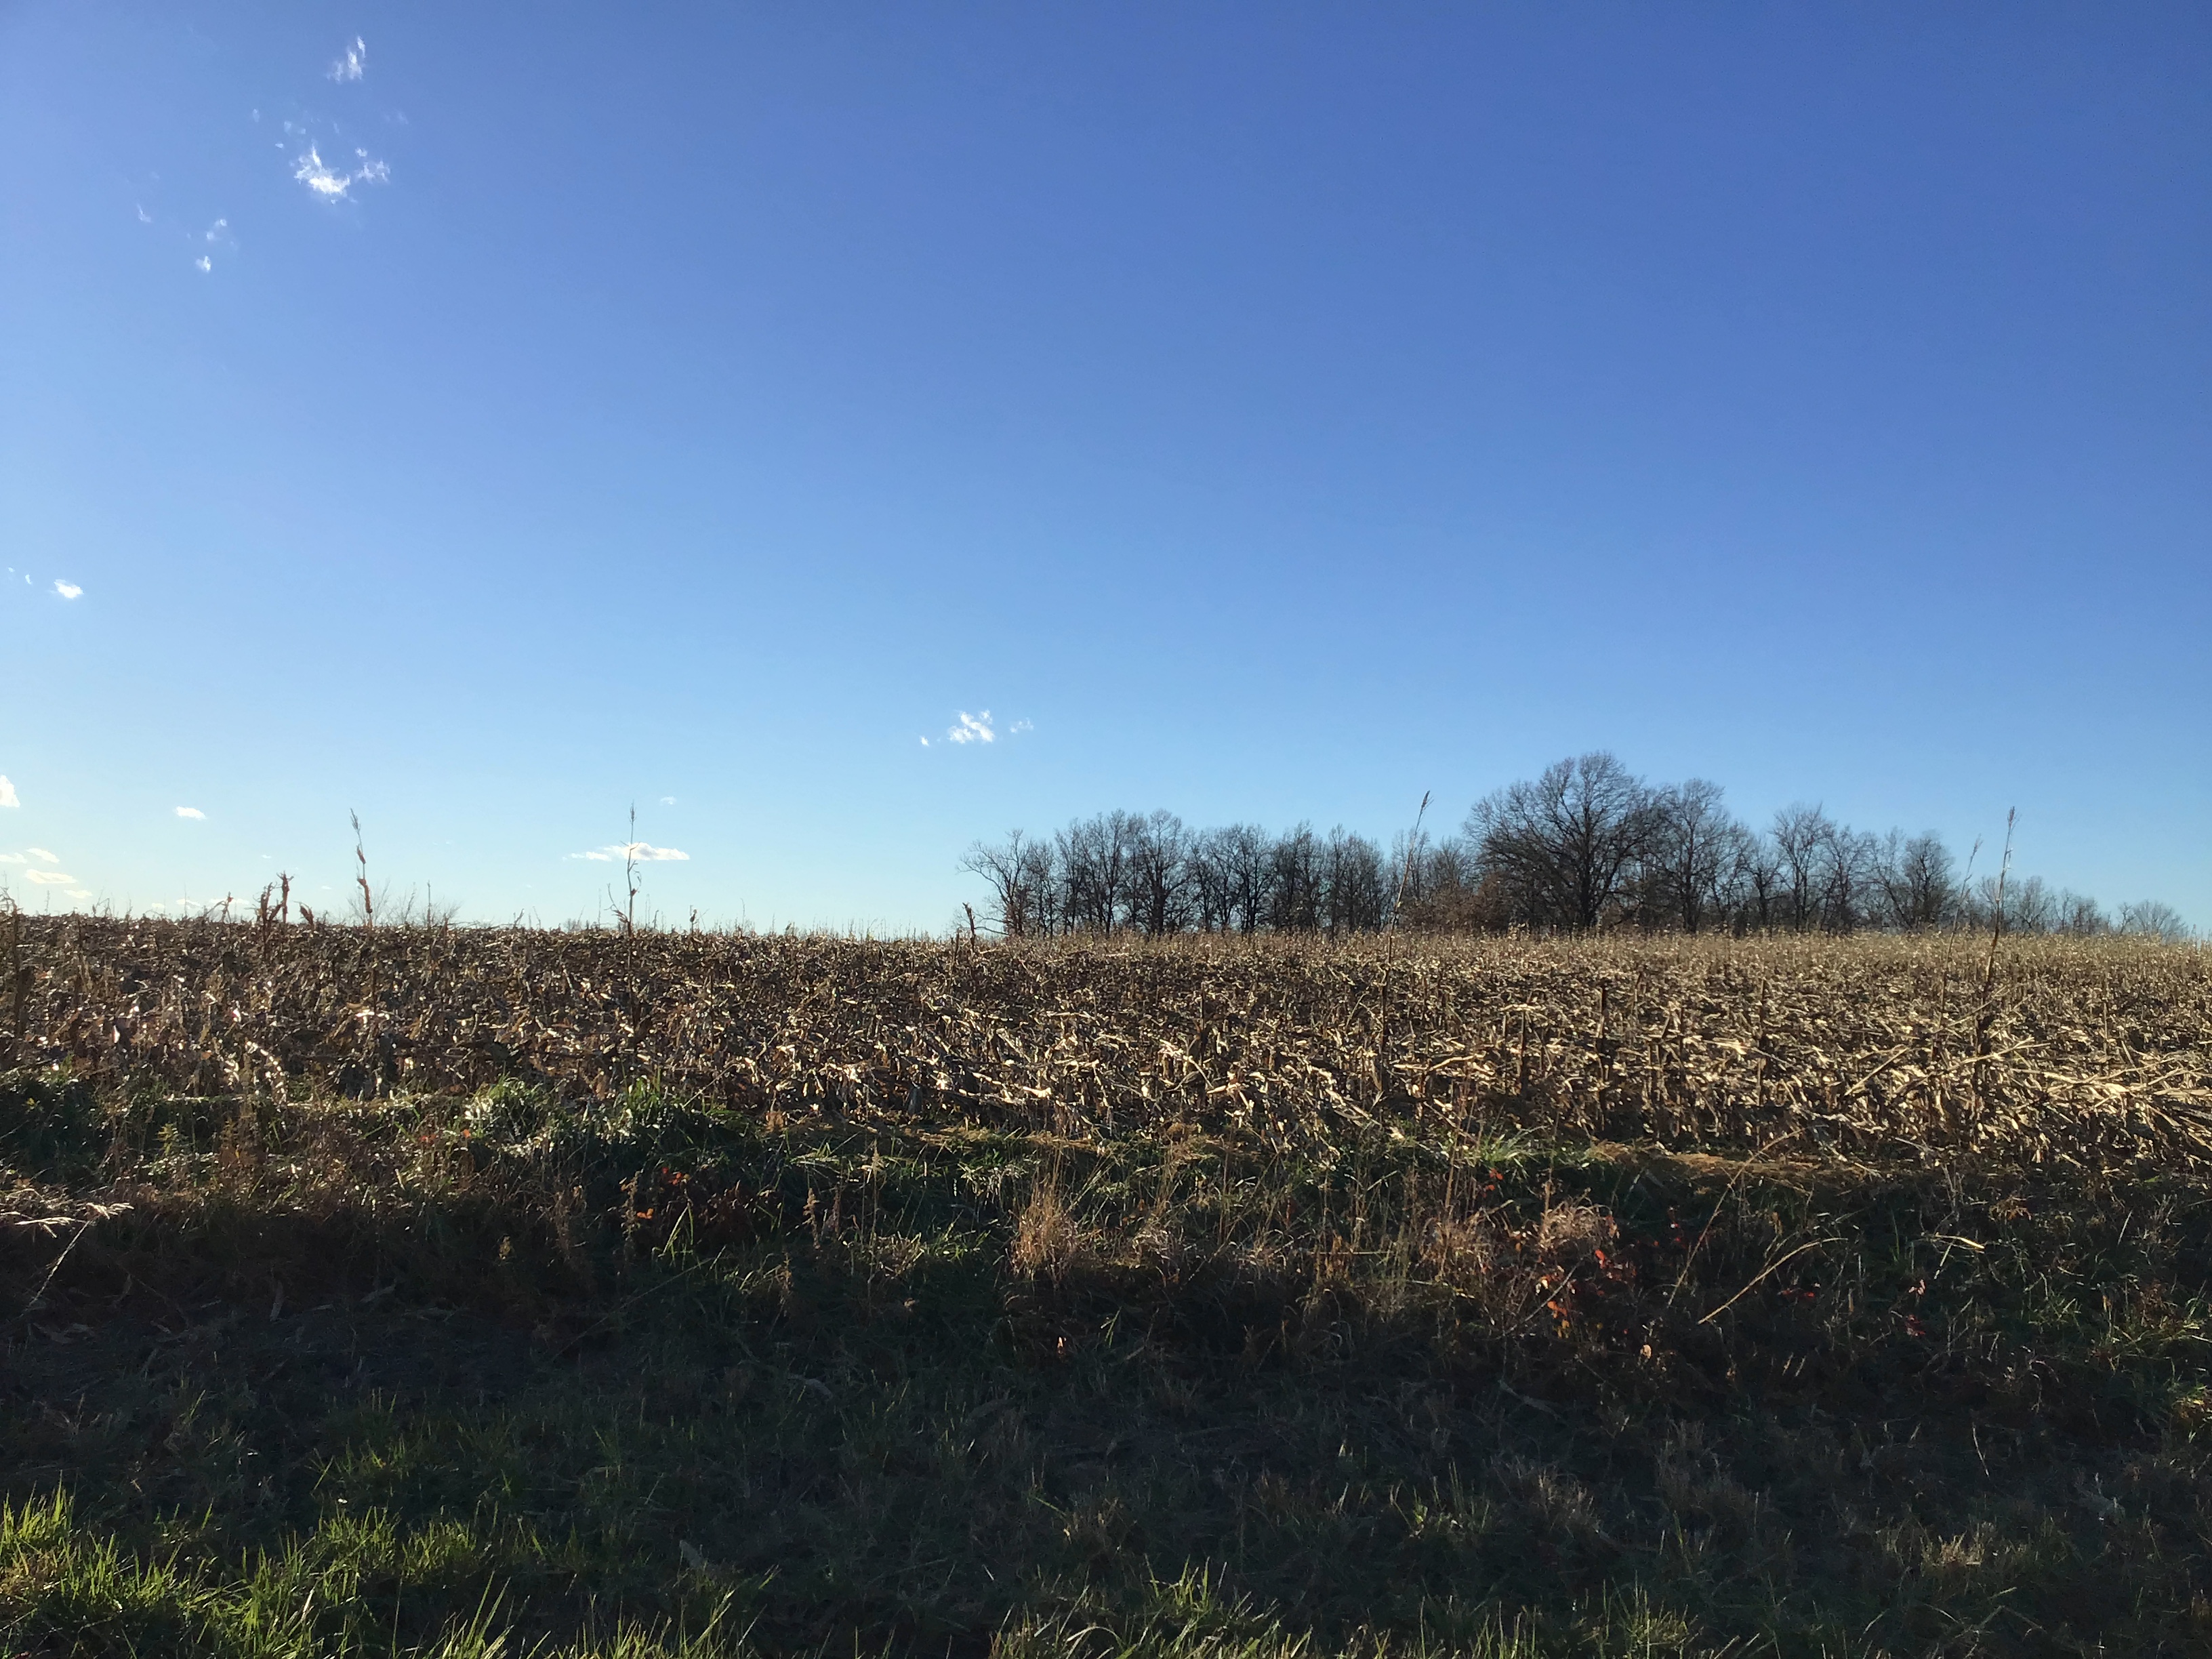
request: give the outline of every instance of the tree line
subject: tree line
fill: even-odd
[[[1433,931],[1575,933],[1615,927],[1688,933],[1935,931],[1961,927],[2081,935],[2123,933],[2179,941],[2189,932],[2172,906],[2149,900],[2109,913],[2094,899],[2000,870],[1972,876],[1978,849],[1963,864],[1939,835],[1855,831],[1814,805],[1790,805],[1756,830],[1729,811],[1721,786],[1705,780],[1654,786],[1603,751],[1567,758],[1478,801],[1456,835],[1436,838],[1418,824],[1389,847],[1339,827],[1322,836],[1306,823],[1279,834],[1248,823],[1196,830],[1170,812],[1103,811],[1043,837],[1015,831],[999,842],[974,843],[959,866],[986,882],[993,922],[1009,939],[1068,933],[1287,933],[1342,936],[1398,925]]]

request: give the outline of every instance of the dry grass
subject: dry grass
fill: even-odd
[[[1173,1121],[1290,1140],[1388,1120],[1846,1158],[2194,1164],[2212,1152],[2212,961],[2203,951],[2112,941],[2008,941],[1987,983],[1985,942],[1963,939],[1397,942],[1338,946],[1217,940],[982,947],[769,937],[486,930],[287,928],[71,918],[28,921],[17,1064],[66,1063],[78,1077],[184,1092],[468,1092],[514,1079],[602,1099],[637,1081],[738,1109],[969,1121],[1084,1136]]]
[[[2,1328],[0,1636],[35,1651],[301,1652],[536,1638],[645,1653],[724,1613],[702,1652],[885,1644],[918,1651],[1875,1653],[2201,1652],[2212,1639],[2212,964],[2198,951],[2110,942],[2006,944],[1941,939],[1021,945],[62,921],[27,922],[18,1067],[0,1086],[0,1288],[26,1310]]]

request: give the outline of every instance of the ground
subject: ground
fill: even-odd
[[[1942,940],[1024,946],[255,929],[115,925],[33,936],[16,1066],[0,1086],[0,1287],[9,1298],[0,1371],[0,1634],[27,1653],[757,1652],[2194,1653],[2212,1650],[2212,1377],[2206,1370],[2208,963],[2194,951]]]

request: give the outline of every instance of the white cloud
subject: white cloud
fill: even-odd
[[[195,268],[204,274],[211,273],[212,265],[210,258],[204,255],[198,258],[192,262]]]
[[[20,806],[20,799],[13,785],[4,775],[0,775],[0,808],[16,808]]]
[[[0,854],[0,865],[22,865],[27,861],[22,855],[11,854]]]
[[[139,222],[150,225],[154,222],[153,219],[145,210],[142,204],[136,207],[137,216]]]
[[[72,600],[80,597],[83,591],[80,586],[64,580],[58,580],[54,582],[52,590],[58,596],[66,600]]]
[[[227,218],[218,217],[205,234],[204,240],[210,243],[215,243],[224,239],[228,226]]]
[[[678,803],[678,799],[672,795],[668,795],[660,798],[660,805],[672,806]]]
[[[46,849],[32,846],[25,850],[33,858],[49,864],[58,864],[61,861],[56,854]]]
[[[1035,729],[1032,721],[1021,718],[1002,727],[996,723],[991,711],[986,709],[975,714],[964,710],[958,713],[956,723],[944,733],[946,739],[956,744],[993,744],[1003,737],[1011,738],[1030,732]],[[932,746],[933,739],[925,735],[920,740],[923,747]]]
[[[57,871],[40,870],[27,871],[25,878],[33,884],[43,885],[73,885],[76,880],[74,876]]]
[[[572,859],[579,859],[594,861],[621,861],[633,858],[638,862],[689,861],[690,854],[674,848],[657,847],[644,842],[630,843],[620,843],[568,855]]]
[[[360,82],[365,74],[366,57],[365,40],[357,37],[339,59],[333,63],[328,72],[328,78],[341,83]]]
[[[925,735],[919,738],[921,745],[926,748],[931,746],[931,739]]]
[[[80,901],[88,901],[92,896],[91,891],[82,889],[72,889],[65,896],[71,899]]]
[[[179,805],[174,809],[175,816],[180,819],[204,821],[206,816],[204,812],[196,807]]]
[[[364,149],[356,149],[361,165],[349,173],[338,172],[324,162],[316,146],[312,142],[307,152],[295,160],[294,179],[325,200],[348,199],[351,187],[357,183],[388,183],[389,171],[385,162],[370,159]]]

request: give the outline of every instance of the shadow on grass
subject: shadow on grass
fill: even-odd
[[[763,1650],[1289,1652],[1299,1643],[1498,1652],[2201,1651],[2207,1638],[2207,1468],[2199,1448],[2201,1206],[2186,1188],[2056,1187],[1676,1158],[1647,1149],[1397,1143],[1276,1150],[1172,1134],[1089,1146],[930,1125],[781,1127],[640,1095],[579,1108],[510,1090],[468,1100],[318,1105],[61,1098],[10,1132],[18,1224],[0,1234],[0,1287],[10,1298],[0,1426],[0,1632],[31,1651],[279,1653],[623,1641],[619,1626]]]

